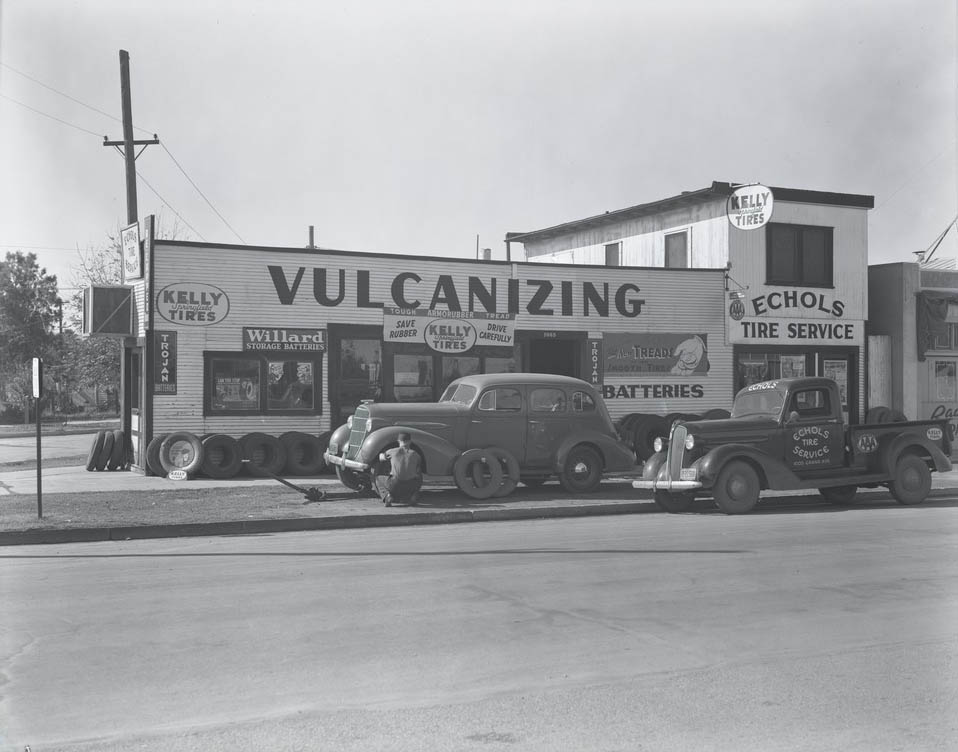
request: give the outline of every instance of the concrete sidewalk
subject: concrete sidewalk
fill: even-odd
[[[287,479],[297,486],[325,491],[326,499],[310,503],[271,479],[242,476],[227,480],[197,479],[182,482],[125,471],[87,472],[83,466],[53,468],[42,472],[42,494],[86,494],[101,491],[130,491],[132,499],[138,491],[168,491],[173,501],[177,491],[216,487],[262,490],[262,498],[278,500],[273,504],[267,502],[252,515],[237,514],[235,519],[198,523],[194,522],[96,527],[39,527],[26,530],[4,531],[0,513],[0,545],[13,545],[169,537],[258,534],[293,531],[569,517],[660,512],[648,493],[632,489],[630,476],[607,477],[596,493],[573,499],[555,482],[534,490],[521,487],[509,497],[479,501],[468,498],[455,487],[452,479],[431,479],[425,484],[420,505],[384,507],[378,499],[352,492],[340,485],[334,475]],[[5,498],[36,499],[36,473],[33,469],[0,472],[0,511]],[[763,508],[821,507],[822,502],[816,491],[763,492]],[[933,495],[928,504],[958,488],[958,469],[946,474],[933,474]],[[862,489],[856,504],[894,504],[885,489]]]

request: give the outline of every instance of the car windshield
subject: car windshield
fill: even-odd
[[[778,420],[785,400],[785,391],[773,388],[746,388],[736,396],[730,416],[734,418],[747,417],[768,417]]]
[[[448,386],[440,399],[440,402],[452,402],[467,405],[471,404],[477,392],[476,387],[470,385],[453,383]]]

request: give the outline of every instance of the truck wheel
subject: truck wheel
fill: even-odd
[[[571,493],[587,493],[593,491],[599,484],[601,480],[603,467],[601,458],[596,451],[586,445],[577,445],[569,452],[559,477],[560,483],[564,490]]]
[[[858,488],[853,484],[848,486],[844,486],[820,488],[819,492],[824,499],[831,504],[842,505],[848,504],[855,498]]]
[[[688,492],[673,492],[658,490],[653,493],[654,500],[658,507],[664,511],[670,513],[682,513],[688,511],[691,507],[694,501],[694,493]]]
[[[913,505],[921,503],[926,499],[931,488],[931,473],[925,461],[916,455],[912,454],[907,454],[900,457],[896,465],[895,478],[889,485],[889,490],[897,502],[904,505]]]
[[[722,469],[713,488],[713,496],[721,511],[727,514],[743,514],[752,510],[758,501],[760,490],[760,483],[758,475],[752,466],[742,461],[732,461]]]

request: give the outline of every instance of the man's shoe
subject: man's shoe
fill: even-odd
[[[384,506],[389,507],[391,507],[392,503],[392,495],[387,493],[383,498],[383,502]]]

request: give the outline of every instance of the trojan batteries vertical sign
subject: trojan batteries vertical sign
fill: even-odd
[[[177,391],[177,376],[176,372],[177,352],[176,331],[162,331],[156,330],[154,334],[154,394],[176,395]]]

